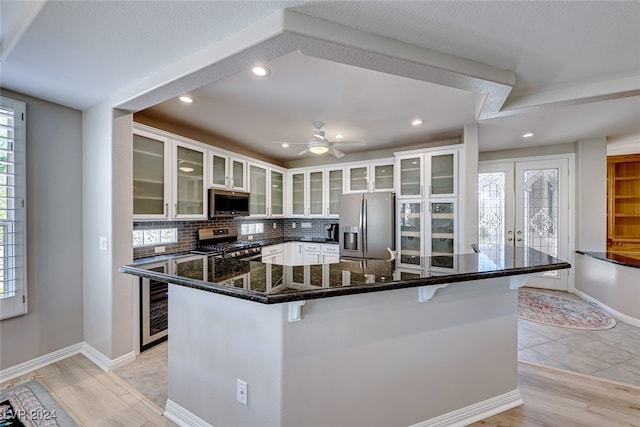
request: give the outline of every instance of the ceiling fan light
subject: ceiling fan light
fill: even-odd
[[[309,148],[309,151],[315,154],[322,154],[327,152],[328,150],[327,146],[317,145]]]

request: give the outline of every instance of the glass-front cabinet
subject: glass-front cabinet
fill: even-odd
[[[327,217],[338,217],[340,212],[340,197],[343,193],[344,189],[344,173],[343,169],[328,169],[326,172],[327,183],[325,192],[327,199],[327,207],[326,209]]]
[[[457,151],[452,152],[436,153],[429,154],[426,158],[428,160],[425,162],[429,170],[427,175],[428,179],[428,197],[452,197],[457,195]]]
[[[165,136],[160,132],[148,131],[144,126],[136,125],[133,134],[133,220],[174,219],[206,219],[205,209],[206,205],[205,197],[207,186],[205,182],[205,155],[206,149],[194,144]]]
[[[456,238],[457,230],[456,217],[457,213],[455,200],[444,200],[430,203],[430,234],[429,238],[430,250],[430,267],[445,268],[454,268],[452,255],[457,252]]]
[[[283,172],[260,165],[249,163],[249,179],[250,201],[250,216],[283,216],[283,197],[284,191],[283,184]]]
[[[416,199],[414,200],[398,200],[397,204],[398,208],[397,220],[398,232],[398,252],[397,256],[398,262],[398,266],[413,267],[420,267],[423,254],[423,225],[423,201]]]
[[[398,173],[398,197],[414,197],[423,195],[423,157],[421,154],[418,155],[399,156],[397,161]]]
[[[170,142],[166,139],[137,131],[133,136],[133,208],[134,218],[142,218],[149,219],[158,218],[163,219],[169,216],[171,172],[167,166],[170,155]]]
[[[373,162],[368,162],[347,167],[347,182],[346,189],[347,193],[371,192],[376,191],[393,191],[395,187],[394,184],[394,161],[392,159]]]
[[[301,171],[290,174],[291,204],[291,215],[308,217],[310,216],[321,217],[325,217],[325,180],[324,182],[325,170],[319,170]]]
[[[246,191],[246,161],[215,152],[210,152],[210,173],[209,186],[215,188],[222,188],[231,190],[242,191]]]
[[[202,218],[205,214],[205,194],[206,188],[204,184],[204,167],[205,151],[197,147],[178,142],[175,144],[174,169],[175,182],[174,193],[174,216],[177,218]]]

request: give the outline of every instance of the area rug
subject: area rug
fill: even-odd
[[[594,330],[608,329],[614,327],[616,323],[615,319],[611,316],[603,311],[589,304],[566,298],[535,291],[531,291],[524,289],[520,289],[518,294],[519,298],[518,311],[518,315],[520,318],[536,322],[560,327],[577,329]]]
[[[35,381],[28,381],[28,382],[14,386],[4,391],[0,392],[0,427],[77,427],[77,425],[63,409],[58,404],[48,392],[45,388]]]

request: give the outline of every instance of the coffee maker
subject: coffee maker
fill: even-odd
[[[326,232],[325,239],[329,241],[338,241],[339,237],[338,230],[338,224],[336,223],[329,223],[325,225],[325,227]]]

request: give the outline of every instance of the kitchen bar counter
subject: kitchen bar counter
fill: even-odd
[[[332,264],[301,266],[285,266],[252,261],[225,259],[187,254],[169,258],[175,263],[179,263],[180,267],[169,274],[150,270],[163,258],[155,257],[148,264],[141,260],[120,268],[120,272],[261,303],[269,304],[374,292],[510,276],[539,273],[544,271],[570,268],[569,264],[533,249],[518,247],[504,249],[497,256],[480,253],[454,255],[447,261],[453,268],[396,269],[393,261],[374,260],[348,261]],[[426,258],[421,262],[427,266],[433,264],[442,265],[442,257]]]
[[[179,425],[230,427],[264,425],[279,427],[465,425],[522,404],[517,382],[517,290],[531,274],[571,267],[567,263],[534,250],[510,247],[493,256],[483,253],[454,255],[451,259],[423,258],[423,265],[449,265],[453,268],[396,269],[394,262],[370,260],[329,264],[289,266],[194,255],[176,256],[154,262],[166,262],[170,275],[150,271],[152,264],[140,261],[120,268],[122,272],[169,282],[169,338],[168,361],[169,393],[164,415]],[[246,405],[237,401],[237,388],[246,383]]]
[[[589,256],[600,260],[617,264],[629,267],[640,268],[640,253],[635,252],[610,252],[612,251],[604,252],[582,251],[576,251],[576,253],[583,255]]]

